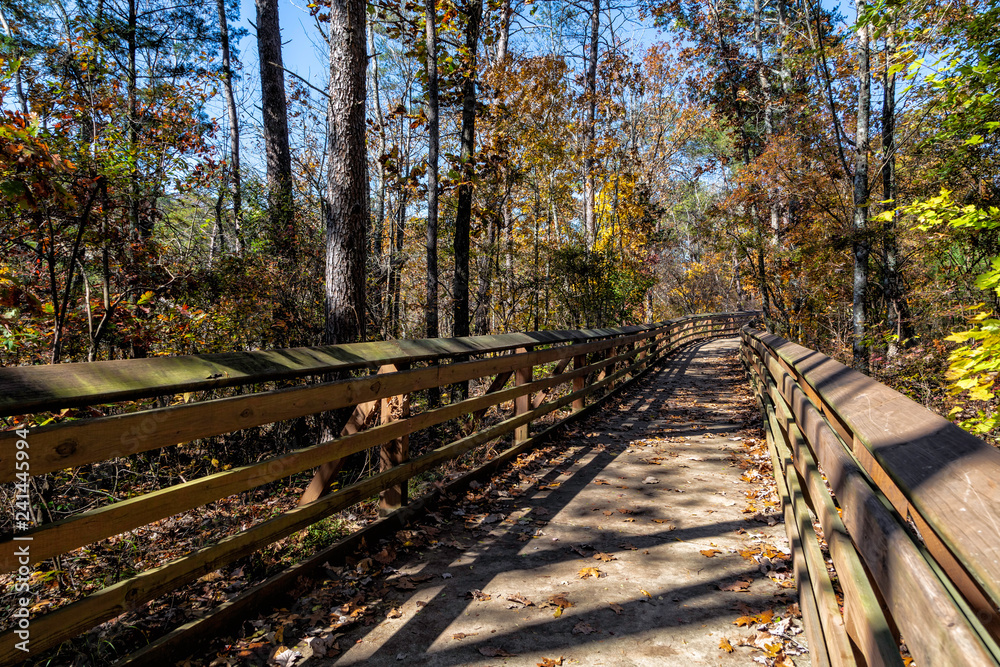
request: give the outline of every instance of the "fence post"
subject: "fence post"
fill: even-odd
[[[409,436],[405,435],[382,445],[379,453],[380,471],[384,471],[407,461],[409,457]],[[399,484],[380,491],[379,513],[384,515],[407,504],[408,500],[408,480],[402,480]],[[380,423],[385,424],[396,420],[392,415],[391,398],[382,399],[381,406]],[[400,414],[399,419],[407,419],[410,415],[410,394],[404,394],[397,397],[400,403]],[[408,364],[402,364],[396,365],[386,365],[379,368],[379,373],[389,373],[408,369]]]
[[[520,386],[531,382],[533,378],[533,366],[529,365],[517,369],[515,373],[515,386]],[[530,410],[531,400],[530,392],[515,398],[515,416],[521,415],[526,413]],[[530,422],[529,423],[516,427],[514,437],[515,445],[528,439]],[[517,348],[517,353],[522,353],[530,351],[527,347]]]
[[[581,375],[574,378],[572,387],[573,393],[585,389],[587,377],[586,375]],[[587,355],[583,354],[574,355],[573,362],[573,366],[574,370],[579,370],[587,365]],[[571,410],[575,413],[584,409],[585,405],[585,397],[581,396],[573,401]]]

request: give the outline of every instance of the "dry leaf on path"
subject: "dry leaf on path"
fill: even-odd
[[[452,636],[454,640],[461,640],[467,637],[475,636],[479,633],[457,633]]]
[[[732,653],[735,649],[727,638],[723,637],[720,641],[719,646],[720,649],[724,650],[728,653]]]
[[[575,605],[566,598],[569,593],[563,592],[549,597],[546,606],[556,606],[562,608],[567,608]]]
[[[701,550],[700,552],[703,556],[711,558],[719,554],[724,553],[722,551],[715,549],[708,549],[706,550]]]
[[[509,595],[505,598],[509,601],[515,602],[520,604],[526,607],[529,606],[534,606],[534,603],[519,593]]]
[[[489,657],[513,657],[517,654],[512,654],[501,648],[493,647],[481,647],[477,650],[483,655]]]
[[[562,656],[556,659],[552,659],[543,657],[541,662],[536,664],[537,667],[560,667],[563,663],[564,658]]]
[[[719,586],[719,590],[734,592],[747,592],[752,583],[750,580],[740,580],[723,586]]]
[[[618,559],[609,553],[599,552],[593,556],[594,559],[599,560],[603,562],[608,562],[613,561]]]
[[[572,631],[573,634],[581,634],[586,635],[598,632],[598,631],[584,621],[579,621],[574,627]]]
[[[580,578],[587,578],[591,576],[595,578],[600,578],[601,573],[597,567],[585,567],[580,570],[578,574]]]
[[[614,603],[609,603],[610,608],[614,611],[616,615],[621,615],[625,609],[621,605]]]

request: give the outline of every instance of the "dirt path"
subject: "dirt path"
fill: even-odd
[[[307,639],[296,643],[286,635],[294,665],[712,665],[789,664],[802,635],[799,620],[781,620],[796,613],[784,532],[774,494],[762,480],[770,470],[756,430],[756,410],[736,356],[737,340],[707,342],[681,352],[624,397],[492,481],[443,506],[396,541],[376,546],[371,557],[331,571],[331,581],[301,598],[294,617],[309,617]],[[265,629],[283,622],[278,615],[257,625]]]

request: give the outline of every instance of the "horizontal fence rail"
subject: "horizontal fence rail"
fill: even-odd
[[[741,353],[760,405],[794,555],[794,567],[814,665],[903,665],[898,643],[903,641],[918,665],[999,665],[1000,657],[1000,451],[897,392],[817,352],[760,331],[744,329]],[[817,517],[842,594],[839,601],[809,512]]]
[[[28,543],[33,564],[292,475],[320,468],[296,507],[49,613],[34,615],[30,622],[32,655],[41,652],[286,537],[356,503],[379,496],[383,514],[402,509],[409,479],[513,431],[513,446],[496,457],[506,460],[534,444],[545,432],[531,436],[530,423],[568,406],[560,424],[584,412],[588,403],[637,376],[678,347],[705,338],[734,335],[758,313],[744,312],[687,317],[656,324],[610,329],[522,333],[477,337],[365,343],[325,347],[0,369],[0,416],[18,416],[22,423],[35,423],[31,416],[87,407],[100,416],[39,426],[0,433],[0,481],[25,484],[24,468],[37,475],[86,466],[228,433],[341,409],[354,411],[339,437],[103,506],[0,538],[0,565],[7,574],[19,570],[19,547]],[[476,431],[410,459],[407,437],[416,432],[470,414]],[[374,448],[380,471],[346,487],[327,494],[331,465],[349,455]],[[417,412],[409,397],[415,392],[481,379],[486,393]],[[0,665],[24,659],[15,646],[19,639],[15,627],[0,636]],[[490,407],[514,403],[495,425],[481,426],[479,421]],[[558,396],[553,390],[570,382],[572,388]],[[223,387],[232,395],[218,396]]]

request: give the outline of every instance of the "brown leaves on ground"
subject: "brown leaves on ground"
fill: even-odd
[[[478,651],[483,655],[489,657],[513,657],[517,654],[510,653],[501,648],[484,646],[479,648]]]
[[[585,621],[579,621],[574,627],[572,631],[573,634],[577,634],[588,635],[598,631]]]
[[[479,633],[465,633],[461,632],[452,635],[453,640],[461,640],[465,638],[475,636]]]
[[[719,648],[729,653],[733,653],[735,649],[727,638],[724,637],[720,639]]]
[[[609,607],[614,611],[616,615],[621,615],[625,609],[621,605],[614,603],[609,603]]]
[[[575,605],[565,597],[569,594],[566,592],[562,592],[557,594],[553,595],[548,598],[547,602],[541,605],[543,607],[547,607],[554,606],[558,608],[554,617],[559,617],[564,609]]]
[[[724,553],[717,549],[707,549],[699,551],[704,556],[710,558],[722,553]]]
[[[507,596],[506,598],[508,601],[515,602],[525,607],[530,606],[534,606],[534,603],[519,593],[515,593]],[[515,608],[512,604],[509,608]]]
[[[584,567],[579,571],[578,576],[581,578],[585,579],[589,577],[600,578],[602,574],[597,567]]]
[[[618,559],[610,554],[602,552],[593,555],[593,559],[599,560],[603,562],[608,562],[613,561]]]
[[[564,658],[561,656],[556,659],[547,658],[543,657],[541,663],[536,663],[536,667],[559,667],[563,665]]]
[[[753,581],[745,579],[746,580],[738,580],[730,584],[718,586],[719,590],[733,592],[748,592]]]
[[[466,597],[470,599],[483,602],[491,600],[492,596],[484,593],[478,589],[474,589],[466,592]]]

